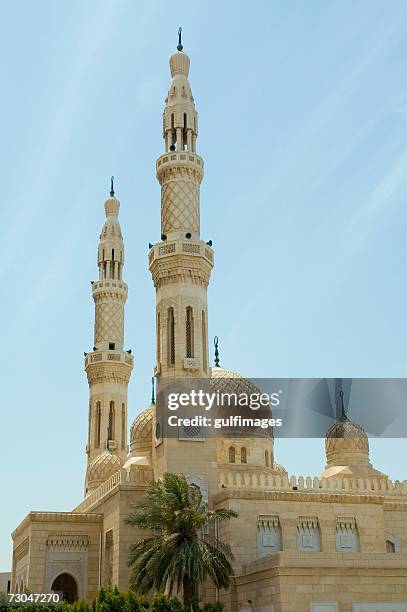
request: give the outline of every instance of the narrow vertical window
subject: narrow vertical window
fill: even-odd
[[[124,451],[125,448],[126,430],[126,414],[125,405],[126,404],[122,403],[122,409],[121,430],[121,447]]]
[[[108,435],[108,440],[114,440],[114,436],[115,432],[114,430],[115,422],[115,409],[114,402],[110,400],[109,414]]]
[[[247,451],[245,447],[242,447],[241,450],[241,462],[242,464],[246,464],[247,462]]]
[[[269,455],[268,450],[265,450],[265,466],[268,467],[269,467]]]
[[[186,358],[194,358],[194,345],[193,314],[192,307],[187,307],[186,312]]]
[[[205,312],[203,309],[202,314],[202,363],[204,371],[207,371],[207,342],[206,321]]]
[[[161,361],[161,330],[160,313],[158,313],[157,316],[157,333],[156,331],[157,337],[157,365],[158,367]]]
[[[96,417],[95,426],[96,424],[95,433],[95,444],[96,448],[100,448],[100,442],[101,422],[101,404],[99,400],[96,404]]]
[[[171,306],[168,310],[167,323],[167,347],[168,355],[167,357],[169,365],[175,365],[175,329],[174,314],[174,310]]]
[[[232,447],[229,447],[229,463],[235,463],[235,458],[236,452],[235,454],[235,449],[232,445]]]
[[[91,424],[92,408],[91,404],[89,401],[89,405],[88,424],[88,447],[89,449],[91,438]]]

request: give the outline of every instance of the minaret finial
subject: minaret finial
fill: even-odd
[[[214,339],[215,352],[214,355],[214,361],[215,367],[220,367],[219,362],[219,352],[218,348],[219,342],[218,336],[215,336]]]
[[[341,420],[347,420],[347,410],[345,409],[344,402],[344,393],[342,389],[339,394],[341,399],[341,412],[342,412],[341,416]]]
[[[110,196],[113,197],[115,193],[114,190],[114,176],[111,176],[111,185]]]
[[[183,50],[182,39],[182,27],[180,26],[178,30],[178,42],[177,49],[178,51],[182,51]]]
[[[154,405],[155,405],[155,379],[153,376],[151,379],[152,387],[151,404]]]

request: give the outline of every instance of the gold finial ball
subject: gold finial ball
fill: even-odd
[[[172,54],[170,60],[170,64],[171,76],[173,77],[177,74],[182,74],[188,77],[189,71],[190,61],[188,56],[182,51]]]

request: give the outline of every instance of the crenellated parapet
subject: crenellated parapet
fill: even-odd
[[[91,512],[90,511],[96,506],[106,497],[121,487],[125,487],[146,489],[153,479],[153,472],[150,466],[138,465],[133,465],[130,469],[120,468],[90,493],[87,496],[81,503],[71,511],[75,515]]]
[[[280,491],[299,491],[311,493],[318,493],[330,492],[356,494],[407,496],[407,481],[391,481],[388,477],[366,478],[326,478],[295,476],[289,476],[272,474],[268,471],[263,472],[238,469],[232,470],[228,469],[219,471],[219,484],[220,488],[269,490]]]

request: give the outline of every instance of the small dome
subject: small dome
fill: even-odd
[[[153,413],[152,408],[148,408],[137,415],[130,429],[130,451],[131,455],[144,455],[147,453],[151,453],[152,449],[152,431]]]
[[[118,216],[120,205],[120,201],[116,198],[114,196],[110,196],[105,202],[105,212],[107,217],[112,216]]]
[[[369,459],[369,442],[368,437],[362,426],[350,420],[344,415],[339,421],[331,426],[327,432],[325,441],[326,457],[327,462],[321,478],[330,478],[343,477],[347,478],[374,477],[387,478],[386,475],[373,468]]]
[[[88,480],[89,488],[93,489],[95,488],[104,482],[121,468],[121,462],[118,456],[114,455],[108,450],[106,449],[92,461],[89,467],[88,476]]]
[[[354,452],[360,452],[368,455],[369,451],[369,444],[367,435],[363,428],[358,424],[346,418],[344,418],[339,421],[330,427],[326,435],[325,446],[327,455],[333,453],[340,451],[351,450]]]
[[[172,77],[177,74],[182,74],[188,77],[189,71],[190,61],[188,56],[184,52],[180,51],[171,55],[170,60],[170,68]]]

